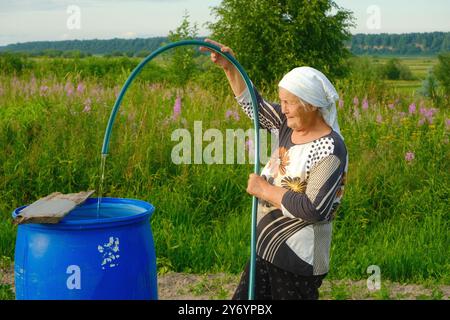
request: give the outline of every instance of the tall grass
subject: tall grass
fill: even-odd
[[[340,125],[349,151],[349,171],[344,200],[334,224],[330,278],[367,278],[366,268],[374,264],[381,267],[382,277],[400,281],[422,281],[426,279],[441,282],[449,282],[448,246],[449,242],[449,179],[448,110],[410,94],[403,94],[370,79],[358,79],[354,77],[337,82],[343,99],[339,104]],[[114,128],[106,168],[104,196],[139,198],[150,202],[157,208],[151,221],[160,270],[196,272],[240,272],[249,256],[251,198],[245,192],[248,174],[252,171],[252,165],[176,165],[171,162],[171,151],[176,142],[171,141],[171,132],[177,128],[186,127],[192,134],[194,121],[203,121],[203,129],[217,128],[223,132],[227,129],[252,127],[251,121],[240,112],[241,120],[227,119],[225,115],[228,109],[239,110],[229,90],[206,90],[207,84],[194,82],[182,89],[159,83],[136,81],[125,97]],[[11,223],[10,213],[13,209],[56,191],[65,193],[98,188],[101,145],[105,126],[118,91],[126,76],[125,72],[114,81],[98,81],[93,77],[82,78],[79,74],[64,76],[47,74],[34,77],[30,75],[0,75],[0,255],[13,257],[16,228]],[[182,97],[181,115],[175,120],[171,119],[176,97]]]

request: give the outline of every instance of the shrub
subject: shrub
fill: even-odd
[[[7,74],[18,74],[22,73],[25,69],[30,69],[33,65],[31,61],[24,57],[19,54],[15,54],[6,52],[8,53],[2,53],[0,56],[0,69],[2,73]]]
[[[443,89],[446,95],[450,95],[450,53],[448,52],[449,53],[440,54],[438,57],[439,62],[438,63],[435,67],[433,71],[436,77]]]
[[[408,66],[403,65],[398,59],[394,58],[388,61],[382,68],[382,74],[385,79],[392,80],[413,80],[414,78],[411,71]]]

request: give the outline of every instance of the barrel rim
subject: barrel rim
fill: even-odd
[[[36,227],[69,228],[73,227],[77,228],[78,227],[106,227],[115,224],[119,225],[125,223],[132,223],[151,217],[155,209],[153,205],[145,201],[131,198],[122,198],[102,197],[102,202],[111,203],[120,203],[137,205],[147,210],[133,215],[107,218],[80,220],[70,220],[66,221],[62,220],[56,224],[37,224],[35,223],[25,224],[22,226]],[[15,219],[20,212],[29,205],[25,205],[15,209],[11,215]],[[97,202],[99,198],[89,198],[82,204],[92,204]]]

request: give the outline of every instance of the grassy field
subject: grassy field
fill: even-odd
[[[340,124],[349,152],[349,174],[343,203],[334,223],[330,279],[367,279],[367,266],[379,265],[383,278],[404,283],[450,283],[449,242],[449,115],[448,109],[416,94],[417,81],[377,87],[358,86],[352,79],[343,79],[336,82],[342,98],[338,108]],[[194,273],[215,272],[240,273],[249,255],[251,198],[245,193],[247,177],[254,167],[250,164],[219,165],[176,165],[171,162],[171,150],[177,142],[170,141],[173,130],[183,127],[193,132],[194,121],[203,121],[203,129],[216,128],[223,132],[227,129],[249,129],[253,125],[238,108],[223,77],[223,90],[210,90],[208,85],[198,80],[181,89],[162,82],[151,83],[151,71],[144,80],[134,83],[125,98],[116,122],[106,167],[105,196],[138,198],[152,203],[156,208],[152,221],[159,270]],[[56,191],[65,193],[98,188],[101,144],[107,120],[116,96],[127,75],[125,71],[113,79],[90,77],[77,73],[54,71],[32,76],[30,71],[20,75],[0,74],[0,255],[5,261],[13,259],[16,228],[11,223],[10,215],[13,209]],[[402,59],[419,78],[436,59]],[[181,114],[174,116],[174,105],[177,98],[181,98]],[[226,117],[227,111],[239,111],[240,119]],[[275,100],[274,94],[266,93],[268,100]]]
[[[416,94],[417,90],[421,88],[423,82],[426,78],[430,70],[437,64],[438,60],[436,57],[397,57],[401,62],[404,65],[410,69],[414,79],[410,80],[385,80],[386,84],[395,88],[400,92],[404,94]],[[392,57],[373,57],[372,59],[376,65],[383,65],[387,63]]]

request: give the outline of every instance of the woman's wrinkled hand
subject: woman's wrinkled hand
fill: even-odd
[[[263,199],[263,195],[266,187],[270,185],[264,178],[256,174],[253,173],[249,175],[249,176],[247,188],[246,190],[249,194],[261,199]]]
[[[230,69],[233,65],[228,60],[218,53],[211,49],[206,47],[200,47],[200,51],[205,52],[211,52],[210,57],[211,57],[211,61],[220,67],[226,70]],[[230,48],[210,39],[206,39],[203,41],[213,44],[217,46],[221,49],[222,52],[226,52],[231,54],[233,57],[234,55],[233,51]]]

